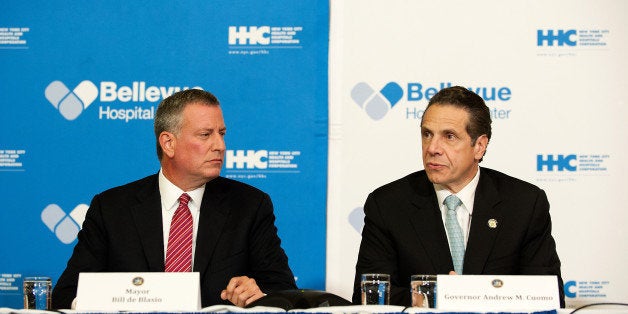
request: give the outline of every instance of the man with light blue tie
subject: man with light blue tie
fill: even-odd
[[[360,304],[360,275],[364,273],[386,273],[391,275],[391,304],[410,306],[409,284],[411,274],[492,274],[515,275],[557,275],[561,307],[564,307],[564,293],[560,269],[561,265],[551,233],[551,220],[548,200],[544,191],[531,184],[491,169],[479,167],[491,137],[491,121],[489,109],[482,98],[464,87],[454,86],[442,90],[432,97],[424,113],[421,123],[422,154],[424,170],[416,172],[378,188],[369,195],[364,205],[365,221],[356,269],[353,297],[353,303]]]

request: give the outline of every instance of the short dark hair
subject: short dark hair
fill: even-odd
[[[491,124],[492,122],[489,109],[482,98],[477,94],[466,88],[459,86],[452,86],[441,90],[430,99],[425,111],[432,105],[443,104],[451,105],[465,110],[469,115],[469,119],[466,130],[472,140],[471,144],[474,146],[478,138],[482,135],[486,135],[490,142],[492,133]]]
[[[217,98],[212,93],[199,89],[187,89],[175,93],[164,99],[158,106],[154,120],[154,130],[156,142],[157,155],[160,161],[164,153],[159,142],[159,137],[161,133],[165,131],[177,134],[181,131],[182,114],[186,105],[193,103],[199,103],[211,106],[219,106],[220,104]]]

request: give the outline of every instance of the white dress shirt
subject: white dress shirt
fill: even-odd
[[[164,262],[166,258],[170,228],[172,219],[179,204],[179,198],[183,193],[187,193],[191,197],[188,206],[193,219],[193,225],[192,258],[192,266],[193,268],[197,233],[198,229],[200,212],[200,205],[203,198],[205,187],[205,185],[191,191],[183,191],[167,179],[163,174],[162,170],[160,169],[158,178],[162,209],[163,234],[164,242]]]

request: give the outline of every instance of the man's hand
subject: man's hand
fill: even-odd
[[[243,307],[260,298],[266,295],[260,290],[254,279],[246,276],[232,278],[225,289],[221,293],[221,299],[228,300],[236,306]]]

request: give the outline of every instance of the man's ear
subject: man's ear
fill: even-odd
[[[170,157],[171,159],[174,155],[175,150],[176,146],[176,138],[173,133],[165,131],[164,131],[160,133],[159,138],[159,143],[162,149],[164,155]]]
[[[486,135],[482,135],[477,138],[474,146],[475,154],[475,159],[478,160],[482,159],[486,151],[489,140],[487,136]]]

